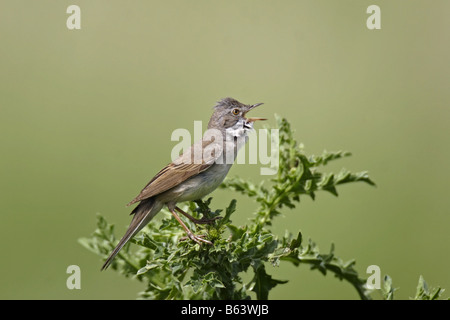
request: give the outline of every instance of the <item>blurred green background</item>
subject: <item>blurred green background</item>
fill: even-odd
[[[178,127],[193,130],[193,120],[208,120],[215,101],[230,95],[246,103],[265,102],[254,116],[270,117],[269,124],[275,124],[273,113],[287,117],[309,153],[320,153],[323,149],[352,151],[353,157],[334,163],[332,169],[368,170],[378,188],[357,184],[341,187],[338,199],[329,194],[319,194],[315,202],[307,198],[294,210],[276,219],[273,231],[283,236],[285,228],[312,238],[325,253],[333,241],[336,246],[336,254],[346,260],[356,258],[356,269],[364,276],[367,266],[375,264],[393,278],[397,298],[407,299],[413,295],[420,275],[432,286],[440,285],[450,291],[450,206],[448,194],[450,183],[450,134],[450,62],[449,19],[450,1],[324,1],[142,1],[60,1],[52,0],[30,1],[2,0],[0,7],[0,219],[1,247],[0,299],[133,299],[144,286],[135,280],[126,279],[112,271],[100,272],[101,260],[76,242],[78,238],[88,236],[94,231],[97,211],[116,225],[117,236],[121,236],[130,220],[127,204],[169,159],[174,142],[170,141],[171,132]],[[349,284],[305,268],[283,264],[278,268],[267,269],[275,278],[289,280],[288,284],[275,287],[270,299],[358,299],[357,293]],[[222,208],[233,198],[238,198],[238,210],[233,219],[235,224],[244,224],[250,216],[255,204],[232,193],[220,190],[214,193],[213,208]],[[81,7],[81,30],[68,31],[66,9],[72,3]],[[381,6],[381,30],[368,30],[366,9],[371,3]],[[81,267],[81,290],[68,290],[66,268],[73,263]],[[259,166],[236,165],[229,174],[260,181]]]

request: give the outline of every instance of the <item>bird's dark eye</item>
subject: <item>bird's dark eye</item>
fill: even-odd
[[[240,110],[236,108],[232,110],[232,114],[234,115],[238,115],[240,112]]]

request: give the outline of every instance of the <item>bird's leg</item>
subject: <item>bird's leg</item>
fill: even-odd
[[[211,219],[204,218],[200,219],[197,219],[192,216],[184,211],[177,207],[175,207],[175,210],[187,217],[189,219],[196,224],[210,224],[214,222],[215,220],[220,219],[223,217],[215,217]]]
[[[172,213],[175,218],[181,225],[187,234],[189,238],[199,244],[203,243],[201,242],[206,243],[212,245],[212,242],[208,241],[209,240],[204,239],[200,236],[194,235],[191,230],[190,230],[176,213],[174,209],[170,207],[168,207],[170,212]]]

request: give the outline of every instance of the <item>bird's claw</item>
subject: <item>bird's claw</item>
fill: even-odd
[[[224,218],[220,216],[216,216],[218,217],[211,218],[207,218],[203,217],[203,218],[196,221],[197,224],[211,224],[215,221]]]
[[[211,241],[204,239],[205,235],[195,235],[191,233],[189,233],[188,236],[181,237],[180,240],[180,241],[184,241],[188,239],[190,239],[194,241],[199,244],[205,243],[210,245],[214,245],[213,244]]]

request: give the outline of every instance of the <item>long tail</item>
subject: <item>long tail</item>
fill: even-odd
[[[154,198],[144,199],[130,214],[134,214],[133,218],[125,234],[102,266],[101,270],[107,269],[110,264],[115,257],[127,242],[134,236],[159,212],[161,208],[157,206],[155,206],[155,202]]]

